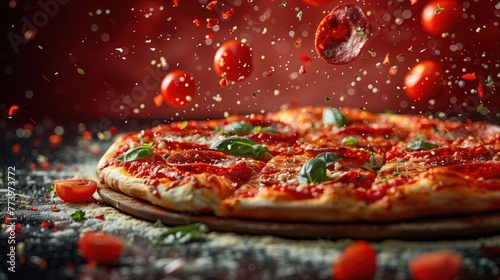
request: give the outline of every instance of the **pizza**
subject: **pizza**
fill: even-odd
[[[265,114],[231,115],[220,119],[179,121],[160,125],[149,129],[122,135],[115,140],[98,163],[97,174],[101,183],[117,191],[172,211],[196,215],[204,214],[219,217],[274,221],[323,223],[390,222],[430,217],[482,213],[500,209],[500,126],[484,122],[442,120],[421,115],[408,115],[385,113],[372,113],[362,109],[350,108],[338,109],[324,106],[283,109]]]

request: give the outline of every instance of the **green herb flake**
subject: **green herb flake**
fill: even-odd
[[[282,9],[283,8],[287,6],[287,2],[286,1],[282,1],[279,5]]]
[[[486,83],[487,88],[488,87],[492,87],[494,84],[494,83],[493,79],[491,75],[488,75]]]
[[[363,30],[359,29],[357,29],[356,32],[361,38],[364,38],[365,36],[365,32]]]
[[[71,218],[75,221],[81,221],[85,219],[85,213],[86,215],[85,211],[79,210],[74,211],[76,212],[71,213]]]
[[[78,74],[83,75],[85,74],[85,72],[82,68],[78,68],[76,69],[78,73]]]
[[[344,137],[341,142],[342,145],[355,146],[359,143],[359,139],[355,136],[346,136],[348,137]]]
[[[299,21],[301,21],[303,15],[303,11],[299,11],[296,16]]]
[[[153,147],[153,142],[151,142],[146,144],[139,146],[134,147],[130,149],[122,155],[116,158],[116,160],[123,162],[128,162],[146,158],[152,155],[153,154],[152,145]]]
[[[436,10],[434,12],[435,15],[440,14],[444,9],[445,8],[441,7],[438,3]]]
[[[331,101],[333,99],[331,97],[325,96],[324,101],[326,103]]]
[[[320,183],[328,179],[327,176],[327,166],[335,163],[339,161],[343,157],[333,152],[327,152],[319,154],[314,158],[306,162],[301,168],[299,173],[299,177],[298,181],[302,184],[315,183]]]
[[[478,113],[481,112],[482,108],[483,110],[484,104],[482,103],[480,103],[476,109],[477,114]]]
[[[164,228],[165,226],[160,219],[157,219],[155,223],[153,225],[154,228]]]
[[[182,225],[169,228],[167,231],[159,235],[156,240],[156,243],[162,245],[173,245],[184,244],[188,242],[193,241],[200,240],[204,238],[206,233],[209,231],[206,225],[199,223],[193,223],[195,224]]]
[[[417,150],[428,150],[436,148],[440,147],[439,146],[435,144],[428,142],[427,142],[422,139],[416,139],[416,140],[410,143],[406,146],[408,149],[416,151]]]
[[[339,110],[332,108],[326,108],[323,112],[322,119],[323,123],[328,124],[336,125],[338,126],[342,126],[346,125],[349,121]]]
[[[332,50],[328,49],[327,48],[324,52],[324,56],[328,58],[332,56],[333,54]]]
[[[365,162],[362,167],[363,168],[368,168],[373,166],[375,162],[375,157],[373,152],[370,153],[369,162]]]
[[[403,53],[400,53],[396,55],[396,59],[398,59],[405,56],[404,55]]]
[[[187,127],[188,123],[188,121],[184,121],[181,125],[181,129],[185,129]]]

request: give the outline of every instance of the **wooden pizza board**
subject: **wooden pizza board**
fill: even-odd
[[[183,225],[193,223],[204,223],[211,231],[229,232],[260,235],[272,235],[290,238],[320,238],[337,239],[346,238],[372,240],[394,239],[415,240],[450,239],[469,237],[475,237],[500,233],[500,212],[494,212],[463,216],[432,218],[390,223],[351,223],[327,224],[296,222],[266,221],[259,221],[246,219],[222,218],[207,214],[180,213],[161,208],[143,200],[125,195],[105,185],[98,185],[98,192],[102,199],[107,203],[124,212],[136,217],[152,221],[160,220],[166,225]]]

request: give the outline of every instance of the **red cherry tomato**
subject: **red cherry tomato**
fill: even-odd
[[[122,253],[124,246],[125,241],[113,235],[102,232],[84,232],[80,237],[78,244],[78,248],[80,253],[85,260],[90,261],[94,261],[100,263],[107,264],[112,263],[118,260]]]
[[[163,98],[164,102],[168,105],[174,107],[183,107],[189,104],[194,96],[196,91],[196,87],[195,82],[193,75],[186,71],[182,70],[175,70],[166,75],[166,76],[163,80],[161,86],[161,91]]]
[[[463,19],[462,14],[462,8],[459,2],[455,0],[432,0],[427,3],[424,7],[422,11],[421,18],[422,25],[425,31],[431,35],[438,36],[444,32],[448,32],[452,31],[455,26]]]
[[[430,60],[424,60],[413,66],[406,75],[404,79],[404,84],[406,93],[412,100],[422,102],[427,102],[431,99],[437,96],[443,87],[442,84],[444,74],[437,62]]]
[[[462,257],[457,252],[443,250],[441,251],[436,251],[422,254],[410,260],[408,264],[411,273],[416,280],[430,280],[455,279],[459,275],[462,269]]]
[[[351,62],[358,57],[366,44],[371,33],[371,25],[368,18],[364,13],[360,7],[352,4],[344,4],[336,7],[321,21],[316,31],[315,38],[315,43],[316,51],[323,60],[331,64],[346,64]]]
[[[245,79],[249,76],[252,71],[253,67],[252,60],[252,52],[250,47],[238,41],[232,40],[222,45],[217,51],[214,57],[214,70],[221,78],[224,74],[227,80],[232,81],[240,81]]]
[[[85,202],[87,200],[93,195],[97,188],[97,182],[92,180],[86,179],[71,179],[69,180],[63,180],[55,182],[55,189],[57,194],[59,198],[66,202],[77,203]]]
[[[332,264],[332,273],[334,279],[356,279],[360,280],[369,279],[373,279],[377,269],[376,256],[376,252],[368,242],[360,240],[362,241],[357,241],[348,246],[341,254],[337,261]]]

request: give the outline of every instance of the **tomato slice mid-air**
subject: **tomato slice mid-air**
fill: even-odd
[[[462,14],[462,8],[459,2],[455,0],[430,0],[424,7],[422,11],[421,18],[422,25],[425,31],[431,35],[438,36],[445,32],[449,32],[463,19]]]
[[[315,38],[315,45],[318,55],[326,62],[337,65],[350,63],[357,58],[368,41],[371,34],[371,25],[368,18],[359,6],[351,4],[344,4],[336,7],[321,21],[316,31]]]
[[[183,107],[189,104],[194,96],[196,92],[196,86],[194,78],[192,74],[186,71],[182,70],[174,70],[165,76],[161,84],[161,93],[163,97],[164,102],[168,105],[174,107]]]
[[[94,261],[98,263],[105,264],[113,263],[119,259],[122,253],[124,246],[125,242],[120,238],[113,235],[102,232],[84,232],[80,237],[78,244],[78,248],[81,255],[85,260],[90,261]]]
[[[55,190],[59,198],[66,202],[76,203],[80,203],[84,202],[88,199],[93,195],[97,188],[97,182],[93,180],[87,179],[71,179],[69,180],[63,180],[55,182]]]
[[[252,52],[249,46],[240,42],[235,40],[230,40],[219,47],[214,57],[214,69],[219,77],[223,77],[229,81],[240,81],[246,79],[251,73],[253,68],[252,59]]]
[[[438,63],[432,60],[423,60],[415,65],[409,70],[404,79],[405,92],[412,100],[420,102],[427,102],[431,99],[436,97],[443,87],[442,82],[444,79],[444,73]]]

